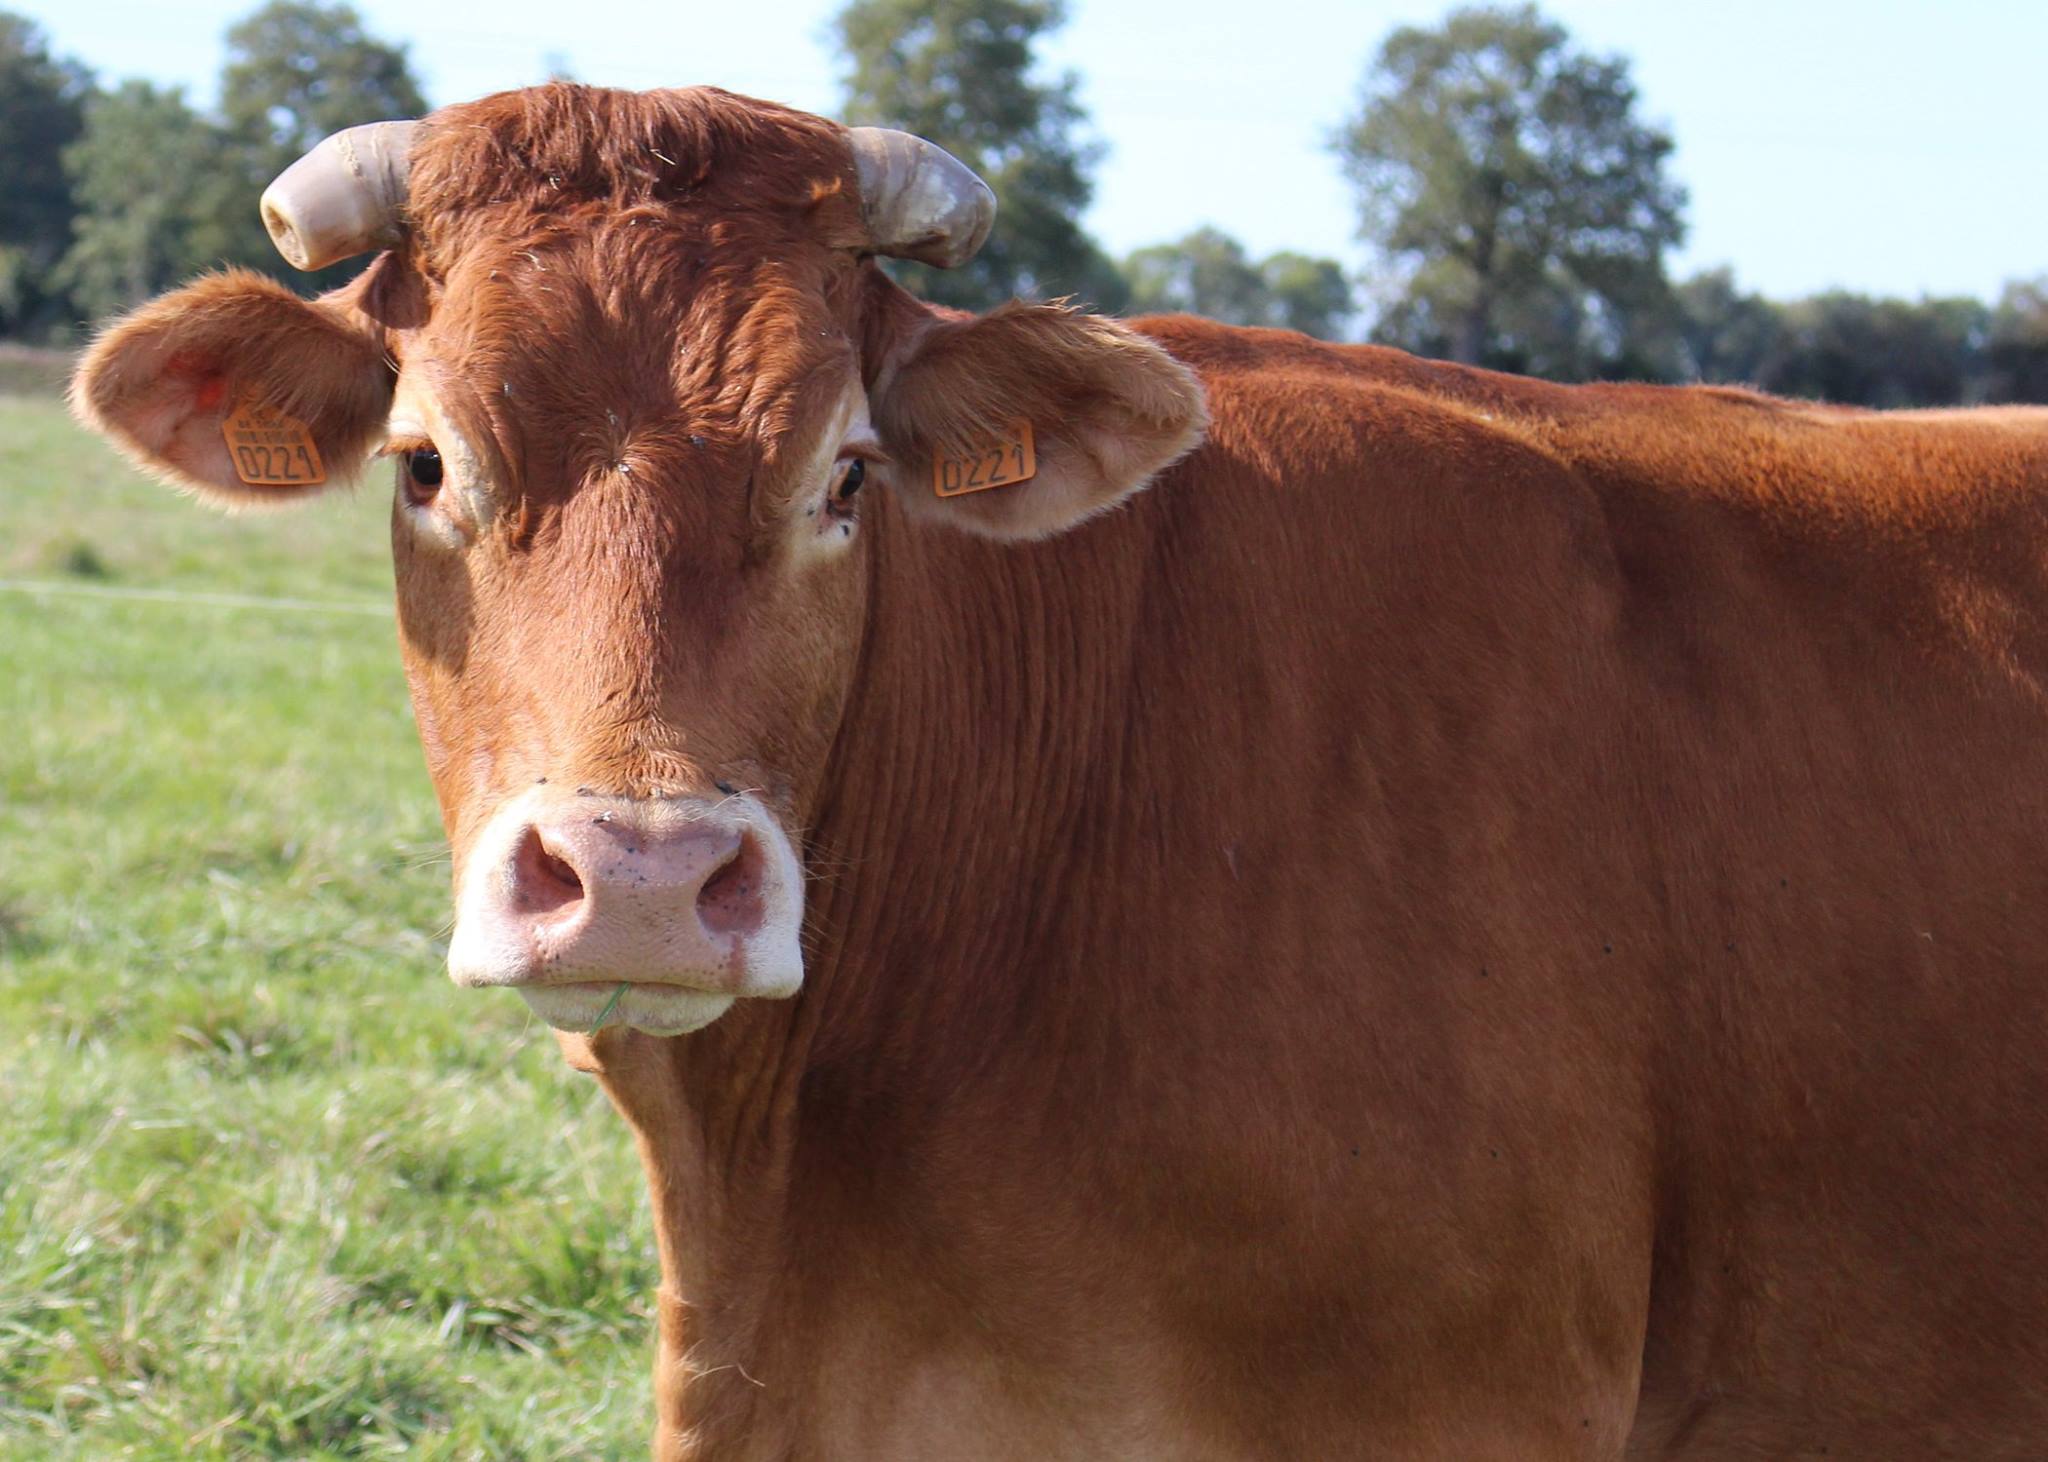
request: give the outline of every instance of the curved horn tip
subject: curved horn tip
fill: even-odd
[[[264,192],[260,205],[263,222],[280,254],[297,269],[311,271],[397,242],[402,235],[401,217],[405,199],[410,150],[417,122],[392,121],[349,128],[325,138],[283,172]]]
[[[848,140],[857,168],[864,216],[874,251],[952,269],[968,261],[984,245],[994,221],[997,201],[991,188],[972,169],[937,144],[896,129],[861,127],[849,129]]]
[[[296,270],[311,272],[325,266],[322,261],[316,261],[307,250],[299,232],[291,220],[288,203],[281,205],[272,188],[264,191],[259,203],[262,222],[278,253]]]

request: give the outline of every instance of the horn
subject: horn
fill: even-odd
[[[935,144],[903,131],[861,126],[849,130],[849,143],[857,168],[864,217],[874,251],[949,268],[966,263],[985,242],[994,219],[997,201],[991,189],[967,166]]]
[[[396,243],[402,235],[401,217],[406,195],[409,152],[418,123],[410,121],[389,121],[352,127],[325,138],[283,172],[263,193],[260,206],[264,225],[282,256],[297,269],[308,271]]]

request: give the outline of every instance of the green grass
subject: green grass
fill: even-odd
[[[389,618],[0,590],[0,1458],[574,1458],[642,1455],[651,1418],[647,1377],[655,1265],[641,1182],[624,1125],[514,998],[456,991],[441,970],[448,904],[446,855],[405,700]],[[282,513],[223,520],[134,475],[43,396],[0,396],[0,579],[388,604],[387,498],[373,487]]]
[[[73,358],[72,353],[66,350],[0,342],[0,393],[55,395],[61,392],[69,373]]]

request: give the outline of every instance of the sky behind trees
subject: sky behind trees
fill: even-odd
[[[1674,274],[1728,263],[1746,288],[1789,297],[1837,286],[1874,293],[1995,295],[2004,282],[2048,269],[2048,197],[2037,152],[2048,108],[2038,69],[2048,50],[2048,6],[1984,0],[1735,0],[1689,8],[1642,0],[1547,0],[1543,9],[1588,50],[1628,55],[1648,118],[1668,124],[1677,142],[1672,172],[1691,192],[1688,244],[1672,257]],[[1081,99],[1108,148],[1086,224],[1116,254],[1214,223],[1260,254],[1290,248],[1362,264],[1353,197],[1325,140],[1354,104],[1365,66],[1394,25],[1435,23],[1447,5],[1365,0],[1072,0],[1072,23],[1045,46],[1047,64],[1081,72]],[[841,0],[775,0],[654,6],[629,0],[355,1],[375,34],[404,43],[432,102],[450,101],[537,80],[558,66],[587,81],[633,87],[710,82],[830,114],[840,104],[840,68],[827,25]],[[82,60],[108,84],[130,75],[186,86],[193,102],[211,105],[227,27],[251,8],[251,0],[9,0],[44,27],[54,52]]]

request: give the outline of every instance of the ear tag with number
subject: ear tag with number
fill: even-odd
[[[937,496],[944,498],[1011,485],[1031,478],[1036,470],[1034,437],[1030,422],[1021,419],[1009,423],[1004,436],[979,452],[959,457],[943,457],[935,460],[933,473],[934,489]]]
[[[326,473],[309,428],[298,419],[252,399],[238,407],[222,421],[222,433],[236,472],[243,484],[259,486],[310,486],[325,483]]]

